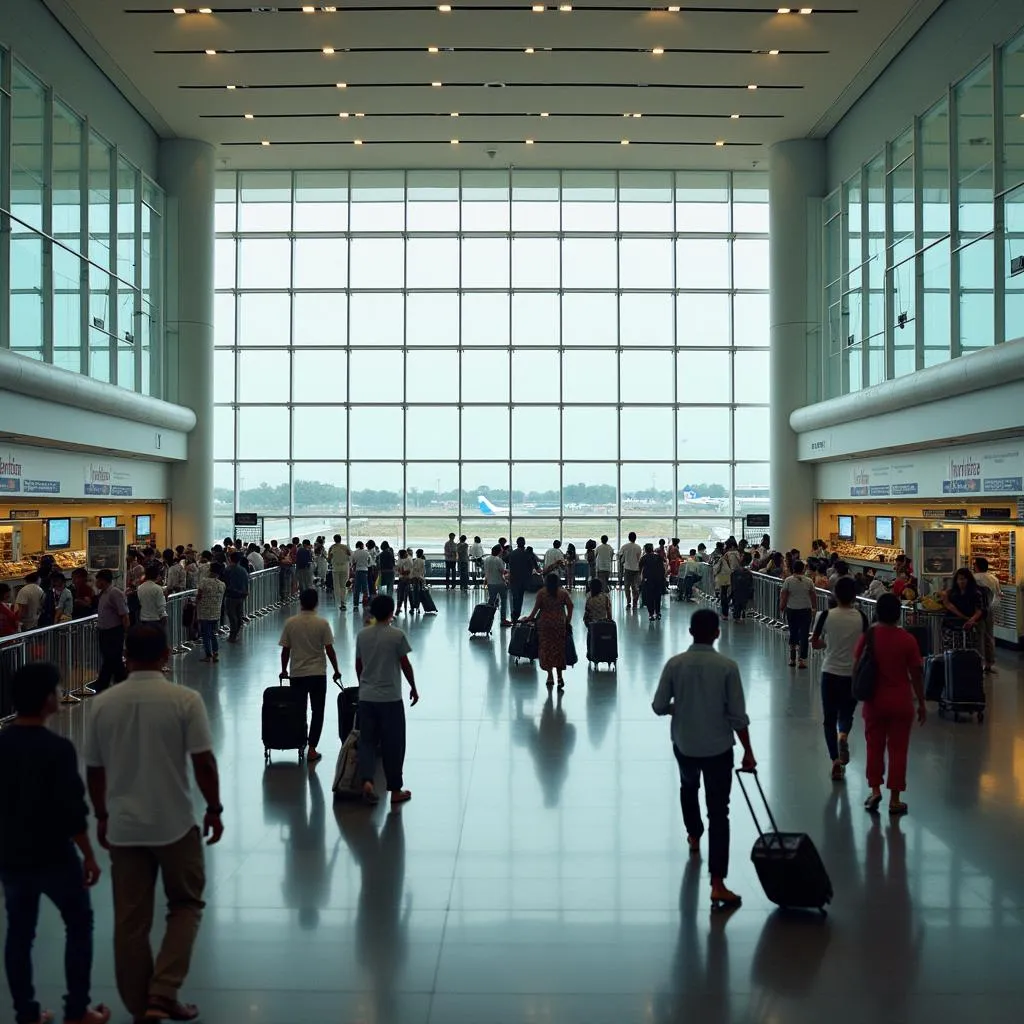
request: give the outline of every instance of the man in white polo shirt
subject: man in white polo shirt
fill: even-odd
[[[207,806],[201,832],[212,846],[223,834],[218,773],[206,709],[198,692],[167,681],[161,673],[169,656],[165,633],[155,623],[130,629],[126,641],[129,679],[97,696],[90,706],[84,752],[90,797],[97,820],[97,839],[111,854],[114,909],[114,952],[117,987],[125,1006],[134,1018],[193,1020],[199,1009],[178,1002],[178,994],[187,974],[204,907],[205,868],[200,831],[195,822],[188,772],[189,761]],[[155,963],[150,944],[157,874],[161,875],[168,906],[165,934]]]
[[[317,613],[319,595],[315,588],[308,588],[300,592],[300,613],[286,620],[280,640],[281,652],[281,679],[290,678],[290,685],[306,694],[311,706],[311,716],[308,736],[307,763],[312,764],[323,757],[315,748],[321,737],[324,720],[327,687],[326,666],[328,658],[334,670],[333,680],[340,681],[341,676],[333,643],[333,634],[329,623]]]
[[[636,541],[637,537],[636,532],[630,532],[628,536],[628,542],[621,547],[618,557],[623,578],[623,584],[626,595],[626,609],[638,608],[639,594],[640,560],[644,551]]]

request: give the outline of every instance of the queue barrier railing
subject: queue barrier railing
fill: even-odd
[[[14,717],[9,682],[19,668],[30,662],[48,661],[58,665],[63,682],[62,704],[77,704],[95,693],[90,684],[97,678],[102,661],[98,638],[97,615],[88,616],[49,626],[0,638],[0,726]],[[168,645],[174,654],[185,654],[199,642],[185,622],[185,606],[196,599],[197,591],[193,589],[172,594],[167,596],[167,617]],[[291,601],[280,596],[279,570],[275,567],[252,574],[245,612],[251,617],[261,616]]]

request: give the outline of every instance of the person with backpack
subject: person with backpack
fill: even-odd
[[[852,580],[845,578],[838,581],[835,589],[836,607],[823,611],[816,621],[812,637],[812,644],[815,649],[827,651],[822,665],[821,696],[825,741],[832,764],[831,777],[833,781],[843,781],[850,758],[849,737],[857,702],[852,693],[852,682],[855,648],[868,627],[868,621],[863,612],[855,606],[856,588]]]
[[[865,802],[865,809],[873,814],[878,812],[882,799],[881,788],[885,779],[886,757],[888,753],[888,787],[890,791],[889,815],[894,817],[907,814],[909,808],[900,798],[906,787],[906,772],[909,743],[915,715],[919,724],[923,726],[927,717],[923,679],[923,661],[917,641],[910,633],[900,627],[901,603],[894,594],[881,595],[876,604],[876,623],[856,642],[854,674],[861,673],[860,658],[871,658],[874,666],[873,694],[862,703],[867,753],[866,774],[871,793]]]
[[[780,611],[788,623],[790,639],[790,650],[789,667],[799,666],[800,670],[807,668],[809,636],[816,596],[813,582],[804,574],[805,564],[797,558],[792,564],[792,574],[785,578],[781,588],[780,599]],[[796,661],[799,652],[799,663]],[[854,579],[849,578],[852,585]]]
[[[997,576],[990,571],[988,559],[980,556],[974,559],[974,578],[982,593],[984,614],[983,618],[984,630],[982,635],[984,651],[984,672],[989,673],[995,672],[995,640],[994,629],[996,613],[999,607],[1001,598],[1001,584]]]
[[[752,556],[750,552],[743,552],[741,565],[732,571],[730,578],[730,586],[733,621],[738,622],[742,621],[747,604],[752,600],[754,592],[754,579],[750,568],[752,561]]]

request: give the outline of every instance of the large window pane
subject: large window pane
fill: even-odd
[[[404,244],[401,238],[354,237],[351,241],[351,260],[350,283],[351,288],[401,288],[404,282]]]
[[[300,171],[295,174],[294,231],[345,231],[348,226],[348,177],[345,171]]]
[[[296,292],[293,299],[293,345],[298,346],[343,346],[347,341],[347,296],[343,293]]]
[[[413,346],[454,346],[458,344],[459,334],[459,296],[455,293],[448,294],[410,293],[406,299],[406,317],[408,325],[408,345]]]
[[[558,407],[536,407],[514,406],[512,410],[512,459],[537,459],[558,460],[560,456],[560,416]]]
[[[512,354],[512,402],[544,403],[549,402],[558,402],[560,397],[560,367],[559,352],[550,350],[530,350],[514,350]]]
[[[401,459],[403,454],[403,411],[401,407],[366,407],[352,406],[349,411],[350,459]]]
[[[672,243],[670,239],[652,238],[623,238],[619,245],[620,277],[620,288],[673,288],[673,260]]]
[[[679,346],[728,346],[730,342],[730,300],[728,295],[723,293],[683,293],[678,296],[676,323],[677,338]],[[736,296],[737,301],[742,297]]]
[[[769,453],[769,435],[770,427],[768,407],[751,407],[735,409],[735,433],[734,450],[736,459],[766,459]]]
[[[405,227],[405,196],[403,171],[352,171],[350,178],[350,214],[352,231],[402,231]]]
[[[676,176],[676,220],[675,229],[680,232],[728,232],[731,226],[728,175],[724,173],[694,172],[679,172]]]
[[[494,351],[481,349],[463,351],[461,358],[461,389],[463,402],[507,402],[510,396],[509,361],[509,352],[503,349]]]
[[[407,286],[411,288],[457,288],[459,284],[459,240],[455,238],[423,238],[409,237],[406,249],[407,271]]]
[[[274,459],[287,460],[289,456],[289,411],[286,406],[243,406],[238,409],[238,457],[242,459]]]
[[[265,350],[240,353],[239,360],[239,401],[249,403],[288,402],[290,374],[288,351]]]
[[[344,458],[347,454],[347,410],[342,404],[326,406],[296,406],[292,412],[293,446],[293,459],[310,459],[322,457],[327,452],[333,457]],[[339,403],[343,401],[343,392],[335,398]]]
[[[710,289],[731,287],[729,242],[727,240],[682,238],[676,242],[676,287],[688,289],[706,288]]]
[[[239,229],[244,232],[263,232],[288,231],[291,227],[291,174],[285,171],[256,171],[242,173],[239,177]]]
[[[524,237],[512,239],[512,287],[517,288],[558,288],[560,283],[560,249],[558,237]]]
[[[322,288],[337,289],[347,287],[348,255],[348,244],[345,238],[305,238],[299,237],[295,239],[294,260],[294,287],[299,288]]]
[[[623,346],[673,347],[675,327],[673,304],[673,295],[667,294],[623,293],[620,298],[619,319],[620,338]]]
[[[292,401],[296,403],[305,402],[345,402],[347,397],[347,353],[341,350],[317,351],[304,351],[296,350],[293,356]],[[390,396],[392,385],[390,381],[382,381],[378,394],[382,401],[394,400]]]
[[[620,411],[621,456],[624,463],[628,460],[670,460],[674,457],[672,430],[674,411],[670,408],[636,407],[625,407]]]
[[[565,237],[562,246],[562,280],[564,288],[616,288],[618,283],[617,246],[615,238],[593,237]]]
[[[457,405],[416,407],[408,410],[406,425],[406,458],[411,459],[458,459],[459,413]]]
[[[402,346],[404,339],[404,299],[401,293],[366,292],[352,294],[349,303],[349,330],[350,344],[354,346]]]
[[[622,403],[670,403],[674,401],[674,354],[670,351],[637,350],[623,353],[621,357],[620,376],[620,392]]]
[[[618,346],[618,303],[615,293],[566,293],[562,300],[562,336],[564,345],[585,347]]]
[[[769,399],[769,357],[767,352],[742,352],[735,355],[735,402],[740,403],[767,403]]]
[[[567,350],[563,355],[563,402],[577,404],[600,402],[614,403],[618,401],[618,355],[612,350]]]
[[[614,172],[600,171],[566,171],[562,177],[562,230],[589,232],[614,231],[618,230],[618,215],[616,199],[616,177]]]
[[[567,516],[586,516],[600,514],[611,516],[616,514],[618,487],[618,466],[615,462],[599,463],[567,463],[562,468],[562,490],[563,514]]]
[[[734,287],[740,289],[769,289],[769,256],[767,239],[736,239],[733,243],[733,277]]]
[[[738,294],[733,298],[734,334],[734,344],[738,347],[768,347],[770,330],[769,299],[768,294]]]
[[[461,342],[463,346],[509,346],[509,295],[505,293],[467,293],[462,295],[461,312]]]
[[[681,404],[696,402],[707,403],[729,403],[732,399],[732,356],[727,352],[687,350],[680,353],[676,361],[677,383],[677,401]]]
[[[280,288],[289,286],[291,277],[291,243],[286,239],[242,238],[239,244],[239,287],[244,288]]]
[[[677,413],[677,458],[684,461],[731,459],[731,433],[730,424],[731,414],[729,408],[692,406],[680,408]]]
[[[670,524],[638,523],[636,517],[670,516],[675,514],[674,486],[675,482],[675,466],[670,463],[623,463],[620,474],[622,511],[624,516],[629,516],[631,521],[626,525],[639,528],[640,533],[649,533],[652,540],[671,532]]]
[[[239,306],[238,343],[241,348],[245,348],[268,345],[273,346],[288,345],[290,341],[290,302],[288,293],[251,293],[239,295]]]
[[[615,407],[567,407],[563,413],[563,459],[568,460],[581,460],[592,459],[598,452],[609,458],[618,458],[618,437],[619,415]]]
[[[559,345],[561,336],[561,321],[560,298],[558,293],[520,293],[512,295],[512,344],[516,347],[535,345]]]
[[[363,404],[373,402],[402,403],[403,399],[403,353],[399,350],[363,350],[351,350],[349,358],[350,402]]]
[[[668,232],[673,230],[674,221],[673,198],[674,185],[672,171],[622,171],[619,175],[619,231],[649,231]]]
[[[560,229],[560,204],[559,175],[557,171],[514,170],[512,176],[512,230],[539,231]]]
[[[445,351],[426,350],[422,351],[410,351],[406,357],[406,373],[407,401],[412,402],[441,403],[457,403],[459,392],[459,356],[457,351]]]
[[[409,171],[407,178],[407,231],[457,231],[459,227],[459,175],[457,171]]]
[[[484,459],[504,454],[510,450],[510,419],[508,406],[464,406],[461,415],[462,436],[461,458],[466,459]]]
[[[443,516],[449,518],[458,513],[459,466],[457,462],[410,462],[406,467],[405,478],[407,514],[411,517]]]
[[[461,257],[462,288],[497,288],[508,287],[510,274],[510,256],[509,241],[507,237],[464,237],[462,242]]]

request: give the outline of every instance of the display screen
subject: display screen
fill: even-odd
[[[70,534],[70,518],[65,518],[47,520],[47,532],[46,545],[47,549],[69,548],[71,543]]]
[[[101,516],[99,519],[99,524],[100,528],[115,528],[117,524],[116,520],[116,516]]]
[[[849,515],[838,515],[838,537],[845,540],[854,540],[853,516]]]
[[[149,515],[136,515],[136,540],[148,539],[151,534],[152,517]]]
[[[887,516],[875,517],[875,540],[877,544],[888,545],[893,544],[894,538],[894,518]]]

